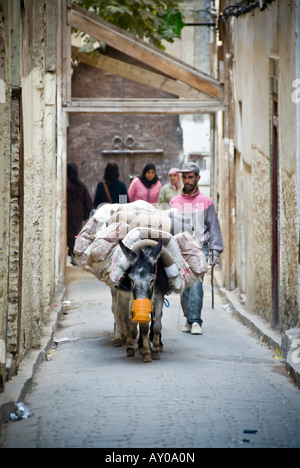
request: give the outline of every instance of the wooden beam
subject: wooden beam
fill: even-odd
[[[83,63],[95,67],[104,71],[139,83],[168,93],[188,99],[207,99],[207,96],[193,88],[185,84],[157,73],[152,72],[149,70],[106,56],[96,52],[99,55],[96,58],[83,52],[80,52],[78,47],[72,45],[72,53],[74,58]]]
[[[101,19],[97,16],[77,6],[73,5],[68,11],[68,24],[73,27],[82,31],[96,39],[104,42],[116,49],[146,64],[159,71],[163,70],[164,73],[172,78],[180,81],[212,97],[219,99],[223,99],[223,89],[222,85],[212,78],[196,69],[180,61],[168,54],[158,49]]]
[[[99,100],[91,99],[87,100],[77,99],[73,99],[72,102],[65,107],[66,111],[70,113],[87,113],[91,114],[106,113],[151,114],[188,114],[211,113],[226,110],[226,107],[221,103],[217,101],[181,100],[183,99],[107,99]]]

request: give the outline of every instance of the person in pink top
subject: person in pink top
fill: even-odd
[[[158,196],[162,187],[162,185],[158,178],[154,164],[150,163],[144,167],[142,175],[140,177],[136,177],[132,182],[128,190],[128,194],[131,202],[139,200],[143,200],[151,204],[156,205],[158,201]]]
[[[181,171],[184,188],[180,194],[171,199],[170,204],[170,208],[176,208],[185,218],[191,222],[194,228],[196,237],[203,245],[203,249],[207,257],[211,256],[211,265],[216,266],[220,254],[223,250],[223,242],[222,235],[216,211],[213,202],[211,198],[201,193],[198,187],[198,183],[200,179],[200,171],[198,166],[194,163],[185,163]],[[181,303],[184,314],[186,318],[186,323],[183,329],[184,332],[189,332],[194,335],[202,335],[202,320],[201,316],[203,304],[203,278],[184,291],[181,296]]]

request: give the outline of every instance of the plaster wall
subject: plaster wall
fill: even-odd
[[[253,232],[252,242],[244,244],[247,258],[252,257],[252,261],[246,261],[247,295],[247,304],[251,309],[271,322],[271,287],[272,283],[271,270],[272,241],[271,194],[271,161],[272,150],[270,133],[271,123],[271,94],[272,58],[278,65],[279,133],[279,167],[278,182],[280,211],[279,216],[280,236],[280,283],[279,287],[280,315],[279,329],[285,329],[296,325],[298,320],[297,292],[298,288],[297,274],[298,270],[297,259],[297,238],[296,147],[296,107],[291,99],[292,83],[295,78],[295,58],[296,54],[295,13],[294,2],[284,1],[272,3],[270,9],[263,12],[256,10],[253,15],[245,15],[233,21],[234,39],[234,88],[235,110],[235,144],[245,164],[251,168],[251,184],[247,193],[243,183],[238,186],[236,195],[238,199],[251,198],[251,204],[244,204],[245,217],[251,219],[251,226],[247,225],[244,218],[244,225],[240,228],[246,232],[250,228]],[[242,180],[248,180],[249,176],[242,168]]]
[[[1,350],[0,355],[0,391],[4,384],[6,356],[6,315],[8,303],[8,263],[7,261],[9,249],[9,202],[10,168],[10,109],[8,97],[8,88],[7,83],[9,78],[8,73],[8,65],[9,65],[6,45],[7,41],[5,28],[3,20],[3,10],[0,14],[0,89],[0,118],[1,122],[0,129],[0,230],[1,234],[0,239],[0,346]],[[3,7],[2,2],[0,2],[0,7]]]
[[[29,0],[23,3],[24,8],[21,12],[21,3],[17,0],[10,1],[0,0],[0,203],[0,227],[1,231],[0,244],[0,390],[4,385],[4,379],[15,372],[24,355],[32,348],[40,346],[43,325],[47,323],[50,314],[52,297],[55,291],[55,261],[56,253],[62,246],[56,246],[56,222],[58,215],[58,199],[57,195],[61,182],[57,177],[57,156],[56,151],[57,139],[56,115],[57,111],[56,44],[47,32],[57,30],[56,18],[57,0]],[[9,361],[14,363],[12,369],[6,373],[5,366],[8,354],[11,354]]]
[[[46,75],[43,68],[34,68],[28,76],[23,79],[22,87],[24,91],[23,96],[24,140],[24,191],[23,274],[22,307],[22,326],[23,332],[21,345],[25,350],[29,345],[34,347],[39,346],[42,325],[46,322],[50,311],[49,307],[54,290],[55,227],[56,191],[55,156],[55,89],[56,81],[54,75]]]

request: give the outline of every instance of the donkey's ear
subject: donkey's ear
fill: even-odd
[[[153,263],[154,264],[156,263],[161,253],[163,245],[162,239],[160,239],[160,240],[156,246],[152,249],[152,251],[149,256],[150,259]]]
[[[137,258],[137,255],[131,250],[126,246],[125,246],[121,240],[119,240],[119,245],[121,248],[124,254],[129,261],[133,264]]]

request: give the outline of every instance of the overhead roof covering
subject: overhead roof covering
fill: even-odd
[[[205,94],[206,103],[211,100],[218,107],[223,108],[223,87],[219,82],[197,69],[181,61],[176,58],[119,28],[103,20],[96,15],[89,12],[73,4],[68,10],[68,24],[100,41],[102,41],[126,55],[131,57],[142,64],[146,67],[151,67],[152,71],[122,62],[122,67],[118,67],[117,61],[110,60],[101,56],[97,64],[91,64],[100,68],[113,71],[121,76],[128,77],[152,86],[156,87],[185,98],[196,99],[201,97],[201,93]],[[88,59],[86,55],[81,53],[73,48],[73,52],[77,55],[78,59],[88,64]]]

